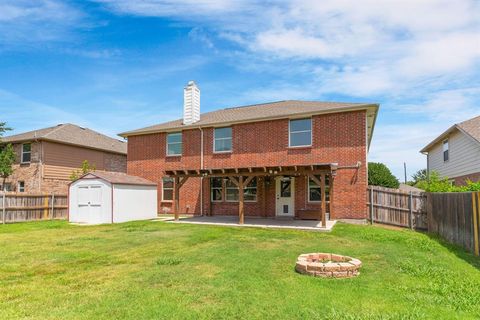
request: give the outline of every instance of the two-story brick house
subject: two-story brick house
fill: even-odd
[[[128,153],[127,170],[129,174],[143,177],[159,184],[159,211],[166,213],[175,211],[200,215],[238,215],[270,217],[301,217],[320,218],[327,210],[334,219],[344,218],[366,219],[367,156],[378,109],[378,104],[346,103],[306,101],[284,101],[231,108],[200,114],[200,92],[195,83],[190,82],[184,92],[184,118],[120,134],[128,139]]]
[[[14,173],[6,181],[6,190],[17,192],[67,194],[70,175],[81,167],[84,160],[88,161],[96,170],[103,171],[126,172],[126,159],[127,143],[107,136],[92,130],[71,124],[60,124],[53,127],[45,128],[9,136],[2,138],[1,144],[12,144],[16,155],[16,160],[14,166]]]

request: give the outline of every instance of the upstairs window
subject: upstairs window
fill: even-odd
[[[173,201],[174,183],[174,179],[169,177],[164,177],[162,180],[162,201]]]
[[[226,127],[222,128],[215,128],[214,131],[214,152],[231,152],[232,150],[232,128],[230,127]]]
[[[178,156],[182,154],[182,135],[181,131],[176,133],[168,133],[167,136],[167,156]]]
[[[24,143],[23,145],[22,143],[22,147],[21,162],[24,163],[29,163],[31,160],[31,143]]]
[[[300,119],[290,120],[289,127],[289,146],[292,147],[312,146],[312,121],[310,117],[306,119]]]
[[[449,141],[448,139],[443,141],[443,158],[444,162],[448,161],[449,159]]]

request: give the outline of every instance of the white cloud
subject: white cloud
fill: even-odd
[[[36,42],[55,41],[62,41],[68,36],[71,29],[79,26],[81,19],[85,16],[80,11],[61,1],[57,0],[4,0],[0,5],[0,44],[8,48],[15,45],[29,46]]]

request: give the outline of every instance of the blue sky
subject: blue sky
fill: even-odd
[[[202,112],[233,106],[288,99],[378,102],[381,107],[370,152],[370,160],[386,162],[398,177],[403,177],[403,161],[407,162],[409,174],[425,166],[425,158],[417,152],[437,135],[454,123],[480,114],[480,2],[473,0],[344,1],[340,0],[311,1],[157,0],[108,0],[86,1],[34,0],[0,0],[0,121],[7,121],[15,133],[67,122],[78,124],[113,136],[117,133],[181,117],[184,84],[194,79],[201,88]]]

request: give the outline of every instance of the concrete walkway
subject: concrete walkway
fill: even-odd
[[[208,225],[230,226],[233,227],[246,227],[269,228],[289,229],[300,230],[322,231],[325,232],[331,231],[336,222],[335,220],[331,221],[327,221],[326,229],[322,227],[321,221],[307,220],[297,220],[289,218],[259,218],[245,217],[245,223],[242,225],[238,224],[238,216],[197,216],[195,217],[186,217],[182,218],[178,221],[174,221],[174,219],[169,217],[168,219],[161,219],[162,221],[166,221],[172,223],[176,223]]]

